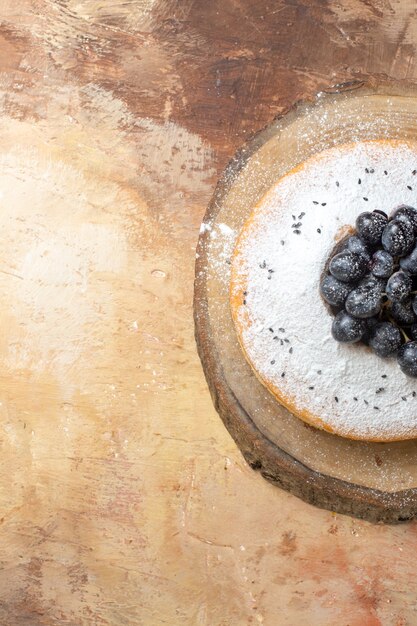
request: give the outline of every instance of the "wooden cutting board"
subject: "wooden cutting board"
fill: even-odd
[[[417,88],[393,83],[344,84],[331,93],[319,94],[313,102],[299,104],[260,134],[240,151],[223,174],[202,224],[197,251],[194,308],[197,346],[216,409],[250,465],[267,479],[307,501],[321,507],[374,521],[393,522],[409,520],[417,515],[417,440],[391,443],[372,443],[348,440],[308,426],[280,405],[254,375],[239,346],[229,307],[230,258],[238,233],[254,206],[277,179],[315,153],[331,146],[352,141],[387,138],[417,140]]]

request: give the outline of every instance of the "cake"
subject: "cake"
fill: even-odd
[[[368,345],[337,343],[332,335],[332,313],[320,293],[320,283],[334,249],[352,232],[357,218],[362,212],[379,210],[388,213],[396,206],[403,204],[417,206],[417,144],[392,140],[378,140],[341,145],[317,154],[282,177],[251,212],[239,235],[232,258],[230,294],[231,311],[241,348],[254,373],[270,392],[292,413],[309,424],[347,438],[372,441],[395,441],[417,437],[417,379],[405,375],[399,368],[395,358],[378,358]]]

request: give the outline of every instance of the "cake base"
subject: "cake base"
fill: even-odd
[[[315,153],[334,145],[366,139],[417,139],[417,88],[389,83],[349,85],[349,89],[322,95],[314,102],[299,105],[259,135],[237,155],[220,181],[202,226],[197,252],[194,308],[197,346],[216,409],[250,465],[267,479],[312,504],[335,511],[378,522],[392,523],[411,519],[417,516],[417,440],[387,443],[351,441],[311,427],[289,413],[261,384],[244,357],[237,338],[229,308],[230,260],[238,234],[253,207],[277,179]]]

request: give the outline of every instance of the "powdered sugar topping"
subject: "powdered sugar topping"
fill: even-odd
[[[311,159],[279,181],[254,211],[243,230],[238,242],[232,268],[234,292],[242,343],[248,359],[261,378],[289,400],[297,415],[305,412],[322,420],[337,433],[361,439],[387,439],[417,436],[417,382],[401,373],[395,359],[379,359],[367,346],[337,344],[330,334],[332,320],[319,294],[319,282],[326,260],[335,244],[355,222],[357,215],[366,210],[380,209],[389,212],[397,205],[404,203],[417,207],[417,145],[400,142],[374,142],[370,141],[332,148]]]

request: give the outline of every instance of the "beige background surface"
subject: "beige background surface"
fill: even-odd
[[[251,0],[112,0],[1,0],[0,5],[0,290],[1,300],[0,473],[0,624],[7,626],[92,625],[287,626],[401,626],[417,624],[416,523],[395,527],[374,526],[313,508],[268,484],[247,466],[212,407],[193,339],[192,298],[195,247],[201,220],[219,174],[238,146],[294,102],[334,83],[377,72],[401,79],[416,79],[415,40],[417,21],[414,2],[405,0],[258,2]]]

